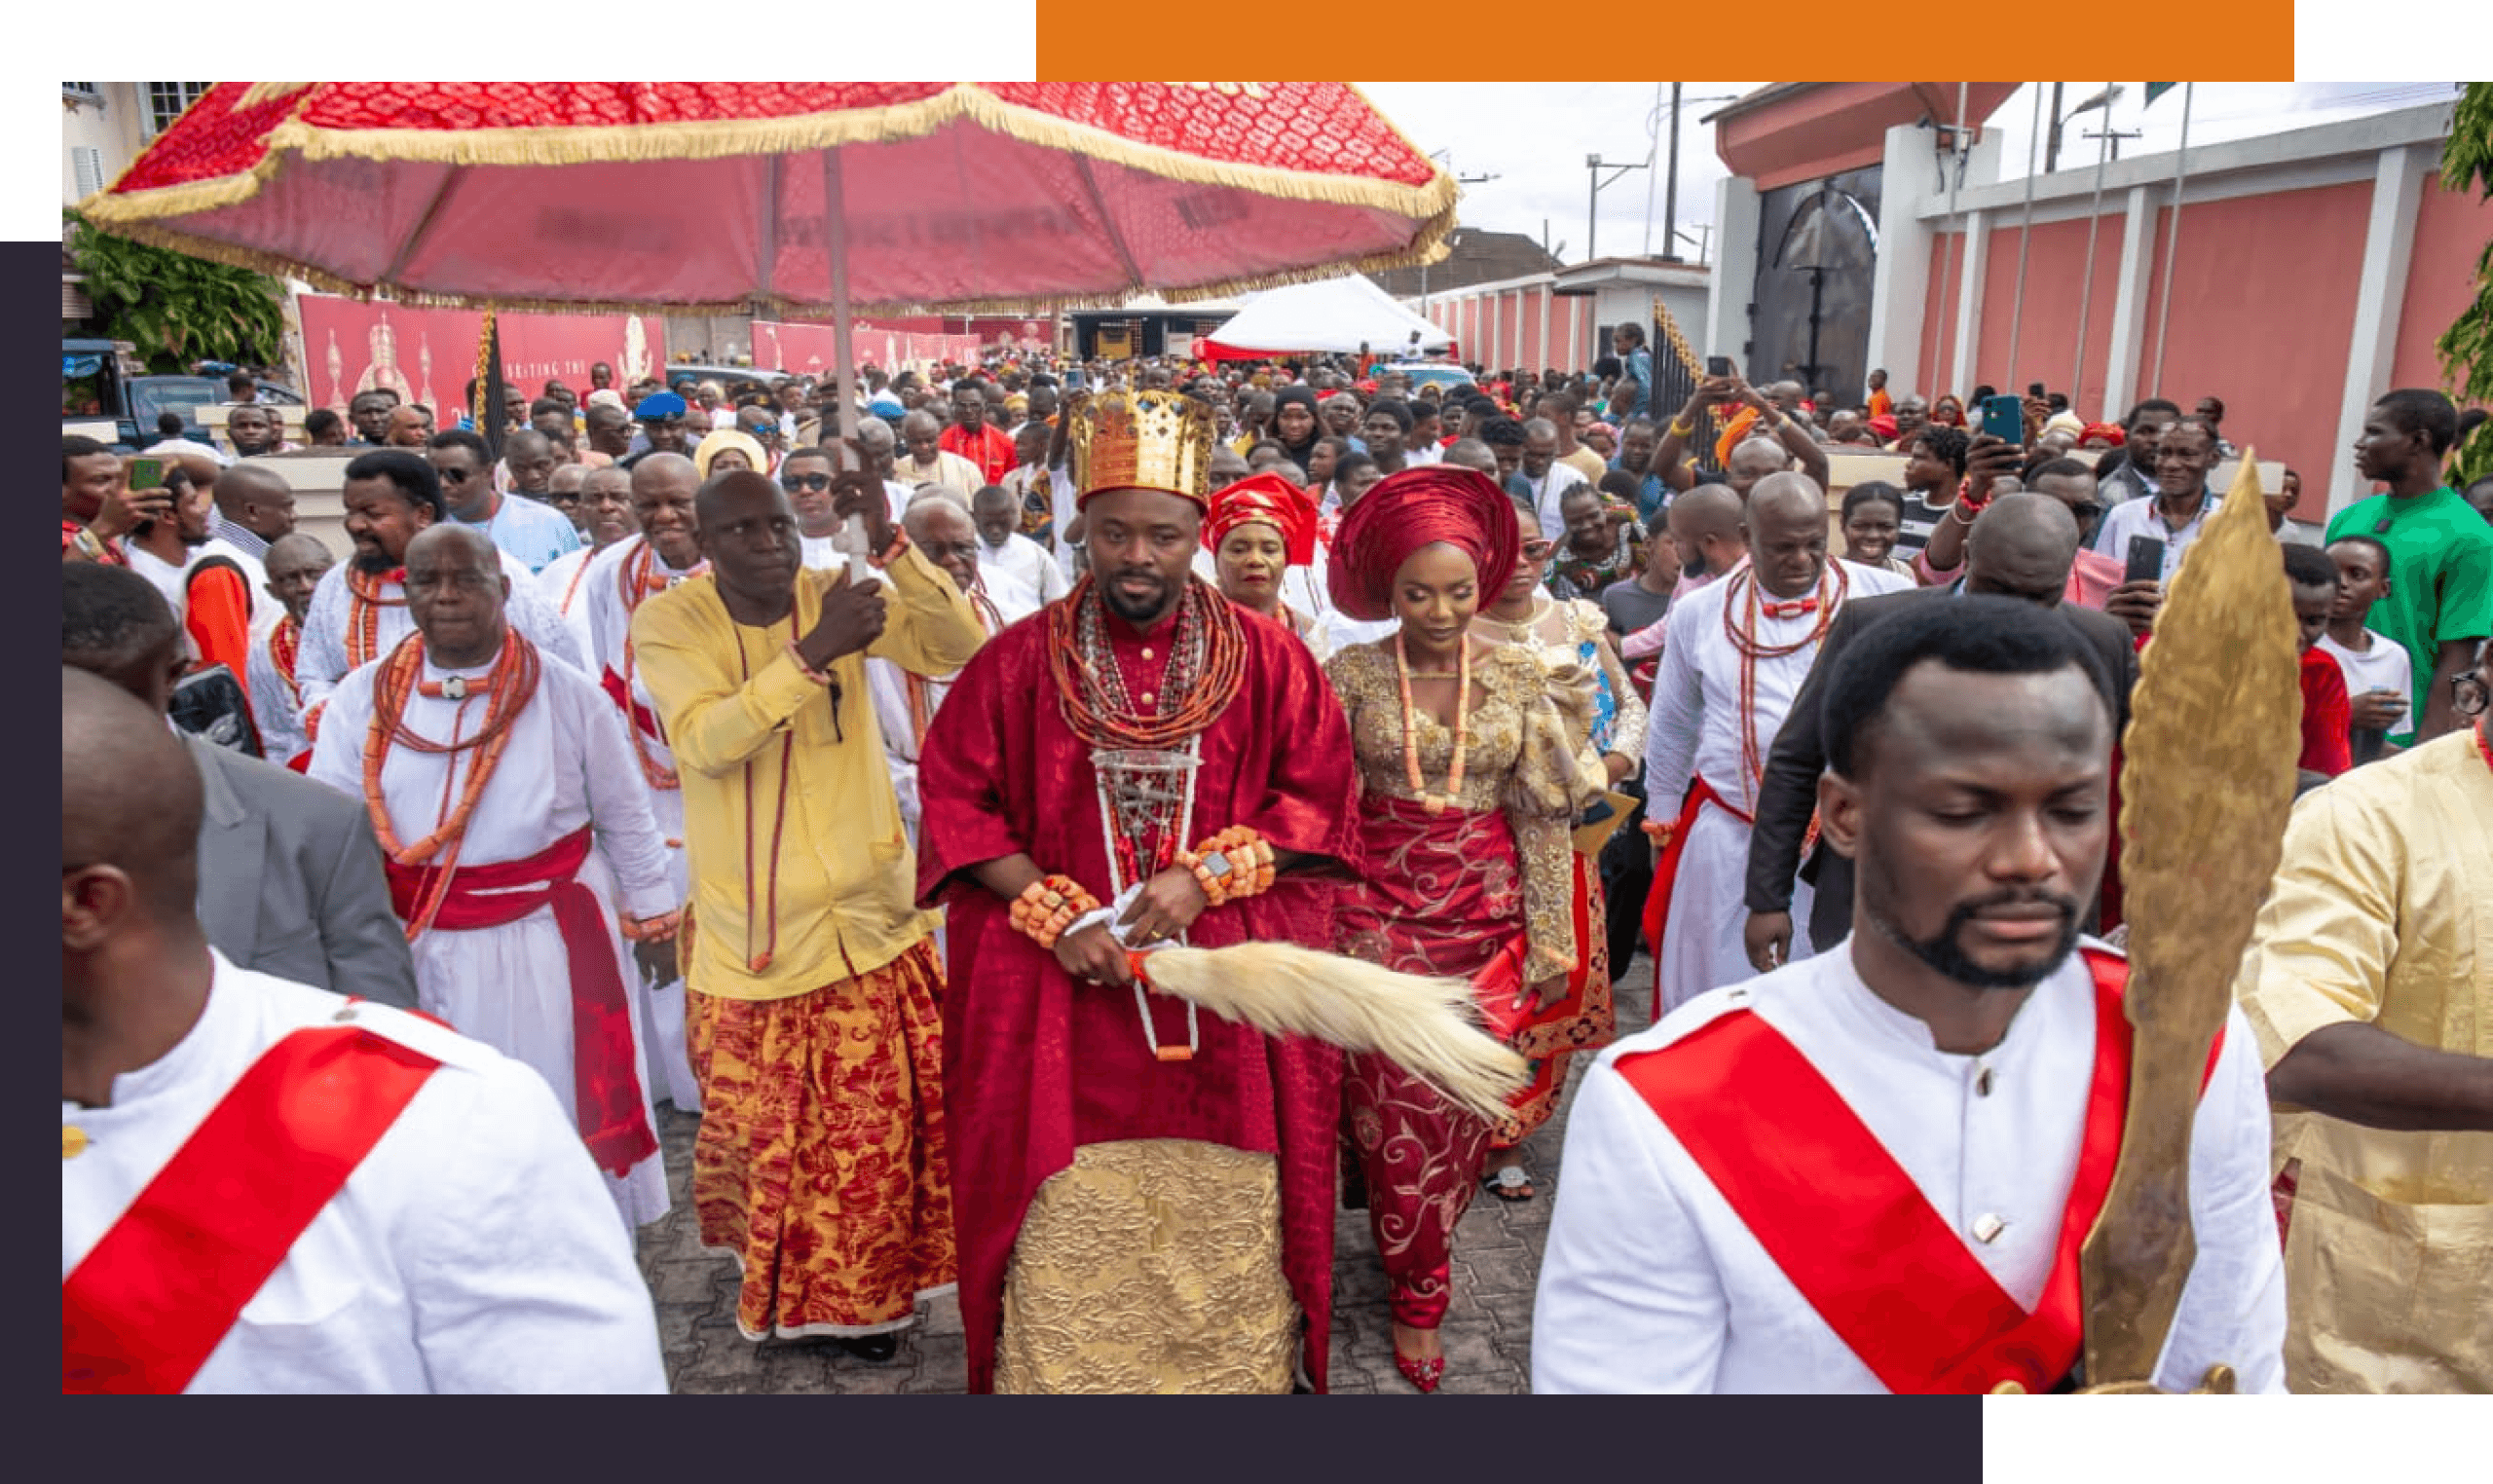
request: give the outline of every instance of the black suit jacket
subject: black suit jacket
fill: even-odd
[[[1853,864],[1820,841],[1805,864],[1800,851],[1816,805],[1818,779],[1827,762],[1820,714],[1825,687],[1841,653],[1866,629],[1914,605],[1953,601],[1955,589],[1950,585],[1854,598],[1838,613],[1769,752],[1760,789],[1745,882],[1745,904],[1752,913],[1790,910],[1796,874],[1816,887],[1808,933],[1811,944],[1822,952],[1843,938],[1851,926]],[[2130,693],[2139,672],[2134,639],[2127,625],[2099,611],[2064,603],[2054,610],[2096,649],[2112,682],[2116,739],[2128,722]]]

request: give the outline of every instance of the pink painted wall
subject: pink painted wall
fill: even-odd
[[[2402,303],[2389,386],[2443,388],[2443,374],[2434,344],[2474,299],[2475,263],[2487,240],[2493,240],[2493,204],[2466,193],[2443,192],[2437,170],[2427,177],[2412,239],[2412,262]]]
[[[1546,305],[1547,289],[1527,289],[1521,296],[1518,352],[1521,362],[1538,371],[1544,364],[1541,354],[1541,331]]]
[[[2067,394],[2078,350],[2078,316],[2087,258],[2088,221],[2078,219],[2037,224],[2028,261],[2020,325],[2017,293],[2018,259],[2022,231],[2014,221],[1990,232],[1976,362],[1961,394],[1982,382],[2017,393],[2037,380],[2050,390]],[[2087,307],[2084,382],[2077,410],[2093,419],[2105,378],[2114,301],[2117,294],[2124,216],[2118,211],[2106,214],[2097,229],[2092,295]],[[2017,365],[2009,362],[2012,336],[2016,343]]]
[[[1964,257],[1964,241],[1962,233],[1942,233],[1937,239],[1926,288],[1922,334],[1918,349],[1919,370],[1909,376],[1891,367],[1890,395],[1900,401],[1909,394],[1917,394],[1932,402],[1949,389],[1939,384],[1947,371],[1947,359],[1953,351]]]
[[[2226,402],[2224,432],[2235,445],[2254,444],[2263,459],[2280,459],[2303,473],[2307,489],[2324,486],[2346,452],[2334,446],[2373,184],[2358,182],[2197,204],[2184,208],[2173,273],[2173,301],[2160,378],[2152,377],[2171,209],[2157,212],[2138,366],[2139,396],[2161,395],[2186,408],[2211,392]]]

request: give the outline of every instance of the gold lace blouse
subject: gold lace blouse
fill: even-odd
[[[1474,661],[1466,769],[1455,806],[1473,811],[1501,810],[1507,815],[1521,861],[1528,950],[1525,971],[1528,983],[1572,971],[1578,960],[1572,914],[1571,825],[1581,801],[1587,761],[1594,794],[1603,776],[1596,758],[1571,741],[1573,730],[1551,700],[1547,668],[1522,647],[1501,647]],[[1390,641],[1347,646],[1326,662],[1326,672],[1348,714],[1362,790],[1395,798],[1417,799],[1406,774],[1400,685]],[[1413,715],[1423,785],[1431,792],[1443,792],[1453,754],[1453,734],[1425,709]]]

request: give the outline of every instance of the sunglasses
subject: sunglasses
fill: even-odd
[[[833,482],[831,475],[819,473],[787,473],[781,475],[779,481],[783,489],[792,493],[802,491],[828,492]]]

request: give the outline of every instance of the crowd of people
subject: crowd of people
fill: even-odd
[[[2124,900],[2118,745],[2169,587],[2225,496],[2223,404],[2154,399],[2092,424],[2049,392],[1842,397],[1717,366],[1669,409],[1634,325],[1589,369],[1534,373],[1324,359],[1209,366],[1017,354],[886,377],[617,384],[511,392],[494,433],[369,390],[314,435],[346,448],[344,558],[302,530],[267,416],[234,408],[228,454],[167,431],[139,455],[63,438],[64,1388],[90,1391],[663,1390],[633,1233],[668,1212],[657,1105],[699,1116],[689,1195],[703,1242],[735,1261],[741,1334],[889,1360],[929,1298],[957,1286],[973,1391],[1324,1391],[1339,1207],[1364,1208],[1384,1271],[1396,1368],[1422,1392],[1441,1386],[1457,1221],[1474,1199],[1555,1200],[1531,1347],[1536,1391],[2045,1391],[2084,1385],[2078,1254],[2120,1152],[2125,922],[2190,904]],[[2481,1224],[2493,1205],[2493,482],[2448,482],[2466,423],[2438,391],[2398,390],[2376,402],[2350,458],[2380,493],[2305,525],[2295,471],[2263,495],[2297,625],[2300,797],[2202,1092],[2187,1163],[2195,1252],[2152,1379],[2163,1390],[2493,1391]],[[1478,1024],[1524,1067],[1498,1118],[1357,1038],[1273,1032],[1209,1014],[1153,979],[1156,951],[1287,945],[1468,988]],[[1614,986],[1639,952],[1654,963],[1654,1025],[1622,1038]],[[1572,1094],[1562,1192],[1535,1169],[1535,1136]]]

